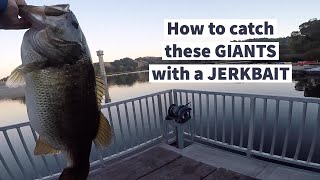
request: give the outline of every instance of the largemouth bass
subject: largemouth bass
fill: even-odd
[[[26,6],[19,6],[21,16],[32,23],[32,27],[25,33],[21,48],[22,65],[16,68],[12,73],[7,82],[7,86],[16,86],[25,84],[26,88],[26,104],[31,127],[40,135],[34,151],[35,155],[42,155],[53,154],[62,152],[66,158],[68,163],[66,167],[61,174],[60,179],[77,180],[87,179],[90,164],[89,157],[93,140],[97,146],[103,149],[108,145],[111,139],[111,128],[107,120],[100,111],[100,105],[104,90],[104,85],[102,80],[96,79],[88,46],[84,35],[74,14],[69,9],[69,5],[41,6]]]

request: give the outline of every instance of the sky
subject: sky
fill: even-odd
[[[298,26],[312,18],[319,18],[319,13],[320,1],[316,0],[272,0],[264,1],[250,0],[234,1],[216,0],[143,0],[80,0],[25,0],[29,5],[37,5],[70,4],[72,10],[75,14],[86,37],[94,62],[98,61],[96,51],[100,49],[104,51],[104,61],[111,61],[126,57],[134,58],[146,56],[161,56],[161,42],[163,39],[163,19],[178,19],[182,18],[197,19],[277,19],[278,23],[277,31],[280,37],[289,36],[292,31],[298,30]],[[0,79],[9,75],[12,70],[21,64],[20,51],[20,47],[25,30],[0,30]]]

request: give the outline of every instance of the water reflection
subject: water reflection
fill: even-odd
[[[120,75],[110,76],[106,79],[108,79],[108,88],[111,88],[116,86],[119,87],[129,87],[134,85],[137,83],[141,83],[148,82],[148,73],[146,72],[142,72],[140,73],[124,74]],[[4,86],[5,85],[0,85],[0,102],[3,101],[10,100],[18,102],[22,104],[25,104],[24,88],[20,87],[21,88],[14,88],[10,89]]]
[[[140,73],[126,74],[113,76],[109,76],[107,79],[110,86],[116,86],[114,85],[121,86],[132,86],[136,83],[147,82],[148,80],[148,73],[146,72],[142,73]]]
[[[299,77],[293,77],[294,90],[290,87],[288,90],[287,96],[291,96],[293,91],[299,92],[303,92],[303,97],[311,97],[320,98],[320,76],[297,76]],[[113,89],[124,88],[128,87],[129,88],[141,84],[146,84],[146,87],[150,87],[155,85],[149,85],[148,80],[149,76],[148,72],[139,72],[141,73],[136,73],[124,74],[112,76],[108,76],[108,88]],[[23,88],[7,89],[0,84],[0,102],[3,100],[11,100],[16,101],[20,103],[25,104],[24,92]],[[189,89],[191,85],[188,85],[189,88],[184,88],[185,84],[179,84],[182,85],[178,87],[174,86],[170,87],[171,83],[166,89],[173,88],[178,88]],[[215,84],[205,84],[204,86],[209,87],[209,86],[216,87],[212,90],[216,92],[216,88],[221,85]],[[116,99],[119,100],[118,96],[114,98],[115,94],[111,94],[111,98],[112,100]],[[254,94],[264,94],[268,92],[258,92]],[[227,84],[225,84],[226,88],[229,87]],[[237,93],[237,89],[235,89],[234,92]],[[246,87],[246,84],[242,85]],[[251,86],[248,83],[247,86]],[[277,88],[276,86],[272,88]],[[243,93],[242,91],[238,93]],[[142,89],[145,90],[147,89]]]
[[[294,80],[296,80],[295,86],[295,90],[298,91],[304,91],[304,96],[307,97],[313,97],[320,98],[320,76],[314,76],[312,77],[298,77]]]

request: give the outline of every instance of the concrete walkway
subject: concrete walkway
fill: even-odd
[[[185,148],[181,150],[165,144],[162,144],[161,147],[174,151],[184,156],[209,165],[219,168],[223,168],[234,171],[238,173],[264,180],[320,180],[320,173],[313,172],[280,165],[260,160],[250,158],[229,152],[199,144],[194,144]]]

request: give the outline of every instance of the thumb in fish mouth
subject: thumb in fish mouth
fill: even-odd
[[[23,5],[19,5],[19,15],[31,23],[33,27],[40,29],[42,29],[45,25],[45,21],[47,16],[60,16],[71,11],[69,9],[70,6],[67,4],[60,4],[62,5],[45,6],[41,6]]]

